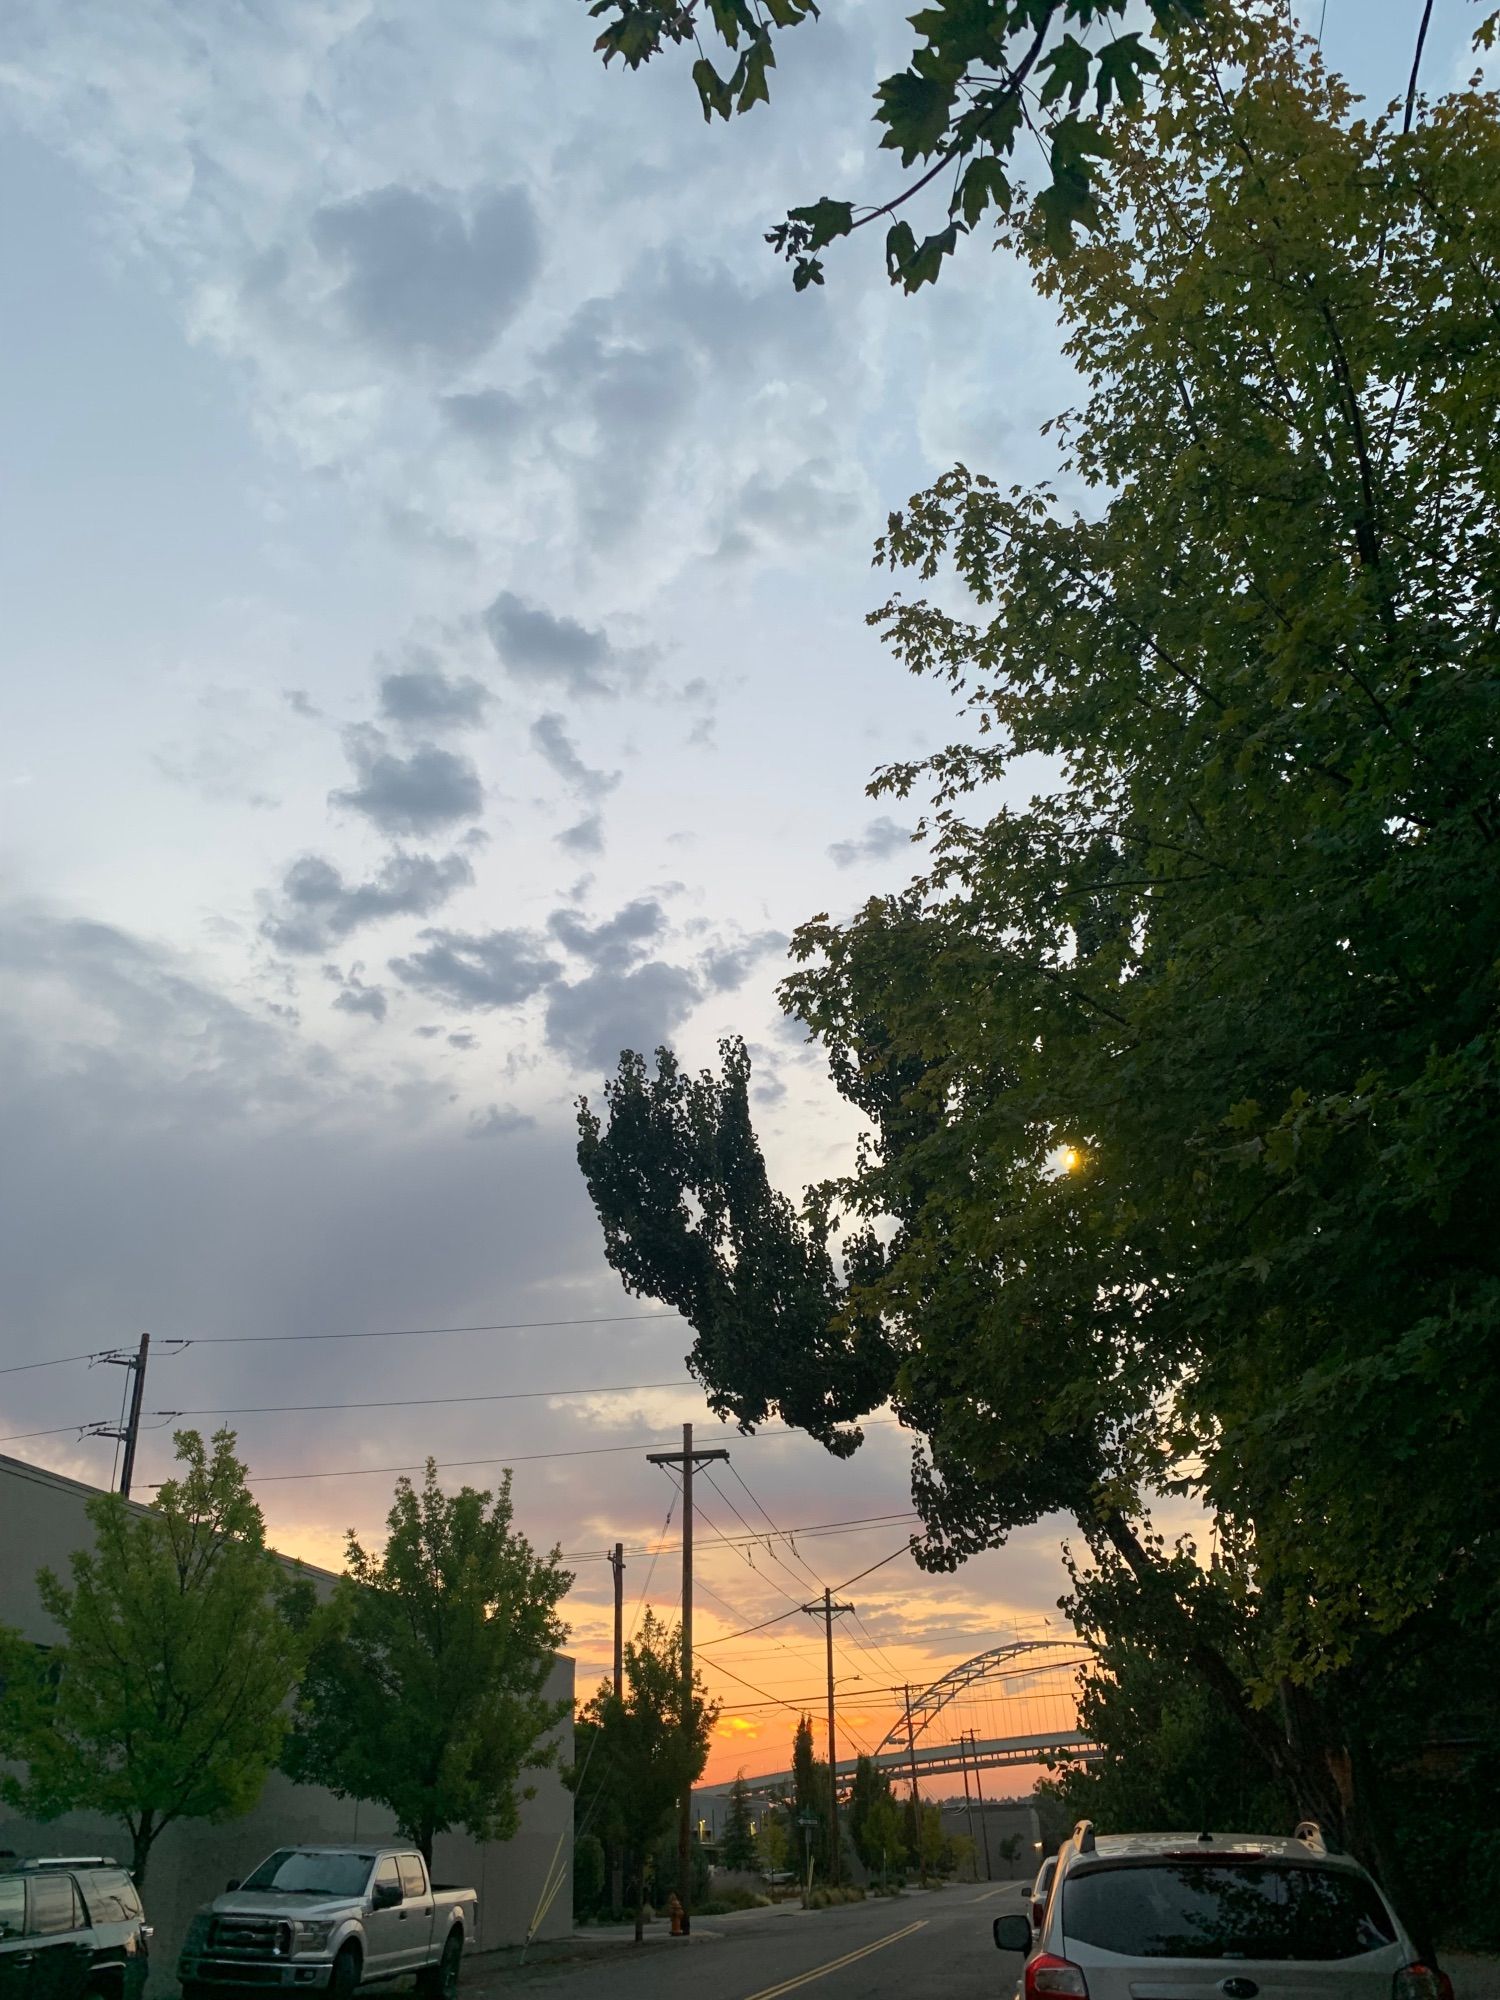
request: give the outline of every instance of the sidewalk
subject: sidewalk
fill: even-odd
[[[1439,1962],[1453,1980],[1455,2000],[1500,2000],[1500,1956],[1442,1952]]]

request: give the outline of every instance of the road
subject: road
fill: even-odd
[[[522,1987],[553,2000],[743,2000],[775,2000],[795,1994],[798,2000],[998,2000],[1012,1989],[1015,1963],[996,1954],[990,1932],[992,1916],[1021,1907],[1024,1884],[954,1886],[822,1911],[785,1908],[697,1920],[689,1941],[652,1937],[641,1947],[614,1941],[597,1944],[585,1960],[490,1970],[481,1959],[465,1971],[461,2000],[502,2000]]]

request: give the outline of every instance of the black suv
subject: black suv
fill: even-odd
[[[16,1860],[0,1857],[0,2000],[138,2000],[146,1984],[150,1928],[144,1923],[141,1901],[128,1872],[106,1857]]]

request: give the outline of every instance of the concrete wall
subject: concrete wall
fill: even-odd
[[[144,1893],[149,1921],[156,1927],[152,1996],[176,1992],[171,1974],[188,1920],[196,1908],[282,1843],[381,1840],[396,1834],[388,1813],[368,1803],[341,1800],[320,1787],[297,1786],[273,1771],[257,1806],[241,1819],[217,1827],[197,1820],[175,1824],[156,1841]],[[537,1933],[541,1937],[564,1935],[571,1929],[572,1800],[553,1769],[531,1774],[537,1795],[523,1805],[520,1831],[512,1842],[480,1844],[458,1834],[438,1837],[433,1869],[437,1881],[472,1886],[479,1890],[482,1940],[486,1945],[520,1942],[531,1922],[555,1856],[564,1860],[568,1873]],[[35,1572],[46,1566],[65,1576],[70,1553],[93,1542],[84,1507],[96,1489],[0,1455],[0,1621],[42,1644],[59,1637],[36,1596]],[[118,1823],[81,1813],[43,1824],[15,1819],[0,1805],[0,1847],[22,1854],[105,1853],[129,1863],[130,1842]],[[573,1704],[574,1663],[559,1655],[548,1685],[549,1696]],[[570,1720],[563,1727],[562,1758],[572,1756]],[[331,1588],[331,1575],[304,1567],[301,1572]]]
[[[986,1801],[982,1808],[977,1802],[967,1807],[961,1798],[943,1800],[941,1807],[943,1831],[949,1835],[972,1836],[975,1845],[974,1878],[998,1881],[1033,1879],[1041,1862],[1039,1825],[1035,1808],[1025,1803]],[[1000,1843],[1012,1837],[1021,1841],[1016,1858],[1008,1863],[1001,1854]],[[988,1874],[986,1878],[986,1838],[988,1843]]]

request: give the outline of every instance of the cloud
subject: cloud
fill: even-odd
[[[555,841],[571,853],[583,855],[600,855],[605,847],[602,815],[594,811],[553,836]]]
[[[492,697],[481,681],[469,676],[450,677],[428,659],[385,675],[380,682],[380,712],[394,726],[405,731],[459,729],[480,726]]]
[[[472,1140],[487,1140],[508,1136],[514,1133],[535,1128],[537,1120],[513,1107],[490,1104],[485,1111],[472,1113],[464,1136]]]
[[[329,793],[330,802],[360,812],[386,833],[427,832],[479,815],[486,794],[472,760],[429,743],[420,743],[406,756],[391,751],[384,733],[367,723],[345,731],[345,746],[359,782],[352,788]]]
[[[547,925],[553,936],[569,951],[599,969],[620,970],[639,957],[647,945],[662,935],[666,927],[666,916],[659,902],[652,898],[637,898],[624,906],[612,917],[590,926],[576,910],[554,910]]]
[[[714,991],[725,992],[735,990],[744,983],[754,965],[760,958],[784,949],[789,941],[784,933],[768,930],[744,938],[735,943],[716,946],[703,956],[701,967],[707,986]]]
[[[335,1008],[354,1015],[364,1015],[378,1022],[386,1018],[388,1008],[386,994],[380,987],[366,985],[360,975],[362,968],[355,966],[346,976],[335,964],[323,967],[325,976],[340,988],[331,1003]]]
[[[622,663],[604,632],[526,602],[509,590],[500,592],[484,613],[484,625],[497,654],[506,669],[518,679],[558,683],[575,696],[611,694],[614,690],[610,677]]]
[[[832,843],[826,851],[838,867],[847,868],[865,860],[884,860],[913,841],[914,831],[895,822],[888,816],[882,815],[870,821],[862,834],[853,839]]]
[[[466,219],[455,197],[392,184],[317,210],[309,231],[319,255],[341,276],[335,299],[348,325],[380,352],[398,360],[431,359],[454,363],[475,359],[490,346],[526,297],[540,265],[539,232],[530,200],[523,188],[512,187],[484,196]]]
[[[422,933],[425,949],[391,961],[391,970],[406,984],[452,1006],[490,1010],[518,1007],[561,977],[561,966],[545,955],[545,941],[530,933],[514,929],[475,934],[428,929]]]
[[[623,1048],[649,1050],[668,1039],[701,998],[699,983],[690,971],[659,961],[651,961],[628,971],[605,965],[577,983],[553,986],[548,999],[545,1024],[547,1044],[576,1065],[594,1070],[613,1069]]]
[[[282,880],[279,905],[261,924],[262,933],[280,949],[296,953],[318,953],[363,926],[395,916],[429,916],[460,889],[473,883],[473,868],[466,857],[454,852],[440,858],[397,849],[387,857],[374,877],[358,883],[347,882],[337,867],[322,857],[306,855],[290,865]]]
[[[460,1030],[448,1034],[445,1038],[451,1047],[466,1052],[474,1049],[479,1046],[478,1038],[469,1030]]]
[[[585,763],[567,732],[564,717],[557,712],[545,712],[533,723],[530,734],[533,745],[551,768],[583,797],[595,799],[605,796],[619,784],[621,773],[594,769]]]
[[[439,398],[439,408],[446,421],[462,435],[478,443],[489,445],[508,441],[519,434],[525,422],[525,407],[516,396],[497,387],[477,391],[451,394]]]

